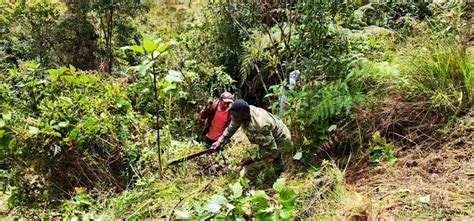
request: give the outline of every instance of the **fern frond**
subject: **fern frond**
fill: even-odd
[[[240,72],[241,82],[241,87],[243,84],[247,79],[250,73],[250,72],[253,68],[254,63],[253,62],[253,58],[251,53],[248,53],[243,55],[242,56],[240,60],[241,60],[241,66],[239,72]]]
[[[310,123],[321,123],[326,120],[343,114],[347,114],[351,108],[354,103],[360,101],[360,95],[350,93],[347,83],[343,81],[336,81],[327,85],[322,88],[316,93],[320,94],[312,97],[316,105],[310,110],[311,112]]]

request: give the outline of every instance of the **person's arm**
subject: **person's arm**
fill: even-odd
[[[235,133],[239,128],[240,126],[240,124],[235,123],[232,119],[229,125],[225,130],[218,140],[211,145],[212,150],[213,149],[216,149],[220,147],[223,144],[227,144],[229,140]]]
[[[240,126],[240,124],[238,124],[234,121],[232,119],[229,125],[225,130],[221,136],[218,140],[219,143],[222,143],[227,140],[231,138],[239,128]]]

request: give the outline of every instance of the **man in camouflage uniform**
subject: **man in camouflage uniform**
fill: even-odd
[[[240,165],[245,167],[247,177],[251,182],[255,183],[258,175],[262,170],[271,165],[272,165],[276,176],[279,176],[283,169],[283,164],[281,156],[282,149],[291,144],[291,136],[290,132],[284,123],[276,116],[261,108],[250,105],[241,99],[235,101],[230,110],[230,112],[232,119],[229,125],[226,129],[221,137],[216,142],[212,144],[211,148],[217,148],[223,143],[232,137],[235,132],[241,127],[251,143],[259,145],[259,149],[256,155],[244,158],[240,163]]]

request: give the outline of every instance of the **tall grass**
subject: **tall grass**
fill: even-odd
[[[410,53],[407,57],[408,62],[405,68],[405,72],[414,90],[424,95],[428,96],[434,105],[445,109],[449,112],[458,111],[463,108],[469,108],[473,106],[474,90],[474,84],[472,77],[474,66],[473,61],[469,57],[464,48],[454,39],[434,42],[428,41],[416,50],[409,52]]]

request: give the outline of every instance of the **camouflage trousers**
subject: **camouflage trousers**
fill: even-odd
[[[278,145],[278,149],[267,149],[259,150],[259,159],[245,167],[246,174],[246,178],[249,179],[251,185],[264,187],[267,188],[271,187],[276,180],[284,170],[285,166],[282,157],[282,148],[289,144],[286,141],[284,144]]]
[[[283,160],[282,162],[281,154],[273,155],[271,159],[262,159],[252,163],[249,165],[245,166],[246,173],[246,177],[250,182],[251,185],[256,186],[269,187],[273,184],[283,171],[284,169]]]

